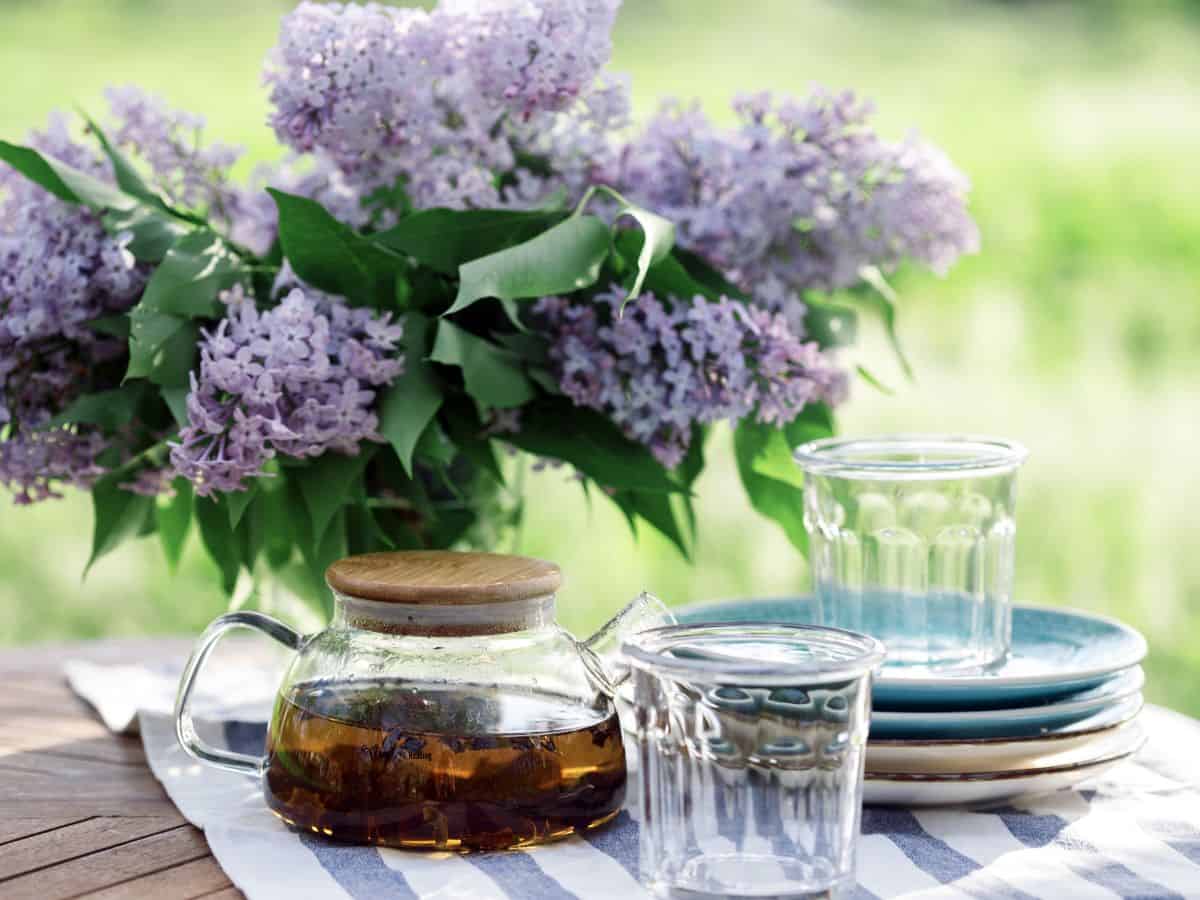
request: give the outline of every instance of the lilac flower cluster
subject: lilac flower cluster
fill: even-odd
[[[621,0],[558,0],[551,2],[528,0],[443,0],[441,9],[461,22],[472,78],[477,91],[497,108],[509,108],[525,119],[540,111],[562,111],[589,90],[612,53],[611,33]]]
[[[863,267],[874,266],[886,271],[910,257],[942,274],[959,255],[977,250],[978,232],[964,205],[969,184],[936,148],[913,137],[899,143],[884,141],[870,127],[871,107],[850,93],[835,95],[817,89],[806,100],[774,99],[766,93],[741,98],[734,103],[741,127],[732,131],[717,129],[697,108],[668,104],[623,152],[618,183],[623,193],[677,222],[679,244],[701,254],[742,287],[753,292],[765,279],[776,279],[770,290],[783,303],[781,290],[838,289],[859,283]]]
[[[109,137],[118,146],[133,151],[146,162],[158,180],[157,187],[178,205],[207,211],[220,221],[228,222],[240,192],[230,184],[229,171],[241,156],[242,149],[220,143],[202,144],[200,137],[207,123],[203,116],[169,108],[161,98],[146,93],[136,86],[109,87],[105,93],[116,127]]]
[[[603,412],[631,438],[645,444],[665,467],[680,463],[689,446],[693,425],[755,416],[758,421],[773,423],[789,422],[810,402],[840,403],[846,393],[846,377],[816,345],[798,338],[780,315],[723,298],[714,302],[698,297],[690,302],[674,300],[669,305],[645,293],[618,315],[624,293],[616,289],[598,296],[594,303],[578,304],[559,297],[543,298],[535,308],[552,341],[551,355],[563,391],[575,404]]]
[[[275,308],[261,312],[239,286],[223,295],[228,315],[202,338],[200,376],[193,375],[187,402],[189,424],[170,447],[173,468],[193,482],[199,495],[244,489],[244,480],[262,474],[264,464],[277,453],[295,457],[315,457],[331,450],[354,456],[363,440],[381,441],[373,405],[377,389],[391,383],[403,370],[402,358],[396,355],[403,330],[387,316],[348,306],[341,300],[310,289],[292,289]]]
[[[95,427],[75,425],[51,426],[50,422],[82,393],[115,388],[125,344],[89,327],[94,319],[126,312],[139,298],[148,277],[148,267],[137,264],[127,249],[128,237],[107,234],[98,216],[85,208],[65,203],[8,167],[0,168],[0,483],[7,484],[20,504],[57,496],[58,484],[87,486],[105,471],[97,459],[122,436],[105,438]],[[175,204],[208,208],[219,221],[234,218],[241,195],[228,181],[227,172],[238,152],[222,145],[202,145],[197,136],[204,122],[198,117],[171,110],[159,100],[131,87],[109,90],[110,139],[144,163],[157,187]],[[74,139],[67,118],[54,115],[47,130],[32,133],[28,143],[38,151],[112,184],[111,167],[96,147]]]
[[[84,390],[113,386],[91,384],[98,371],[124,351],[121,343],[87,328],[89,321],[126,310],[139,296],[147,275],[125,248],[126,240],[107,235],[95,214],[63,202],[8,168],[0,169],[0,481],[10,489],[18,503],[29,503],[57,495],[57,484],[89,485],[102,471],[96,459],[108,444],[95,429],[83,426],[51,427],[47,424]],[[85,146],[71,139],[65,118],[54,117],[47,130],[32,134],[28,143],[36,149],[99,178],[111,178],[106,164]]]
[[[297,152],[315,155],[319,166],[332,162],[360,198],[401,181],[415,207],[486,207],[535,205],[562,187],[578,194],[580,177],[596,163],[609,140],[614,119],[628,115],[627,93],[612,83],[593,88],[611,50],[610,31],[619,0],[446,0],[432,12],[379,6],[302,3],[286,18],[266,71],[274,110],[271,121],[279,140]]]

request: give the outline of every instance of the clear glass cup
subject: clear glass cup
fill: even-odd
[[[805,473],[804,518],[810,538],[810,558],[820,623],[867,633],[882,640],[888,648],[888,665],[937,670],[982,667],[1003,659],[1011,645],[1011,598],[1014,568],[1016,475],[1028,452],[1013,441],[974,437],[901,435],[862,439],[830,438],[800,446],[794,457]]]
[[[872,674],[885,658],[883,644],[867,636],[817,626],[734,624],[660,626],[633,636],[622,647],[632,670],[633,735],[636,749],[634,785],[641,822],[641,872],[644,883],[658,896],[694,900],[722,897],[798,897],[839,890],[853,884],[855,846],[859,829]]]

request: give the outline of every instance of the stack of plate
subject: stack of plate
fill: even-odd
[[[985,802],[1066,788],[1099,774],[1137,751],[1146,739],[1139,719],[1144,675],[1139,665],[1146,652],[1146,641],[1137,631],[1113,620],[1088,613],[1043,607],[1019,606],[1014,608],[1012,652],[1004,663],[983,671],[949,674],[916,673],[886,666],[876,682],[866,765],[865,803],[917,806]],[[683,621],[812,622],[811,601],[807,598],[780,598],[695,606],[677,612]]]

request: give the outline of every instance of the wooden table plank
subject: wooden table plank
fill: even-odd
[[[7,900],[61,900],[121,883],[137,877],[166,870],[211,855],[201,832],[186,824],[167,831],[74,859],[12,879],[0,882],[0,894]]]
[[[183,659],[192,641],[167,639],[108,641],[7,650],[0,654],[0,674],[7,688],[0,700],[0,898],[50,900],[86,895],[114,900],[121,898],[244,900],[213,858],[200,832],[185,823],[147,767],[140,738],[110,734],[88,705],[74,695],[60,672],[65,659],[88,659],[95,662],[123,662]]]
[[[7,844],[0,858],[0,883],[10,878],[156,834],[179,827],[184,821],[180,815],[169,817],[126,818],[114,817],[95,817],[48,832],[26,838]]]
[[[0,846],[18,840],[67,826],[84,819],[79,816],[60,816],[54,817],[41,816],[37,817],[6,817],[0,818]]]
[[[208,856],[179,866],[129,880],[82,896],[90,900],[138,900],[162,897],[187,898],[209,897],[228,888],[233,888],[232,883],[213,857]],[[230,896],[241,898],[241,894],[235,889]]]

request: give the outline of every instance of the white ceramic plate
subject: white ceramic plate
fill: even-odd
[[[1033,769],[952,774],[890,774],[867,772],[864,785],[864,803],[876,805],[893,805],[922,807],[993,803],[1019,796],[1046,793],[1067,789],[1101,774],[1135,754],[1145,742],[1145,734],[1139,723],[1135,722],[1121,746],[1125,749],[1105,758]]]
[[[948,774],[1023,772],[1092,763],[1124,754],[1144,740],[1142,726],[1137,720],[1130,721],[1089,732],[1008,741],[991,739],[961,742],[945,741],[912,742],[894,741],[868,742],[865,768],[872,774]]]

